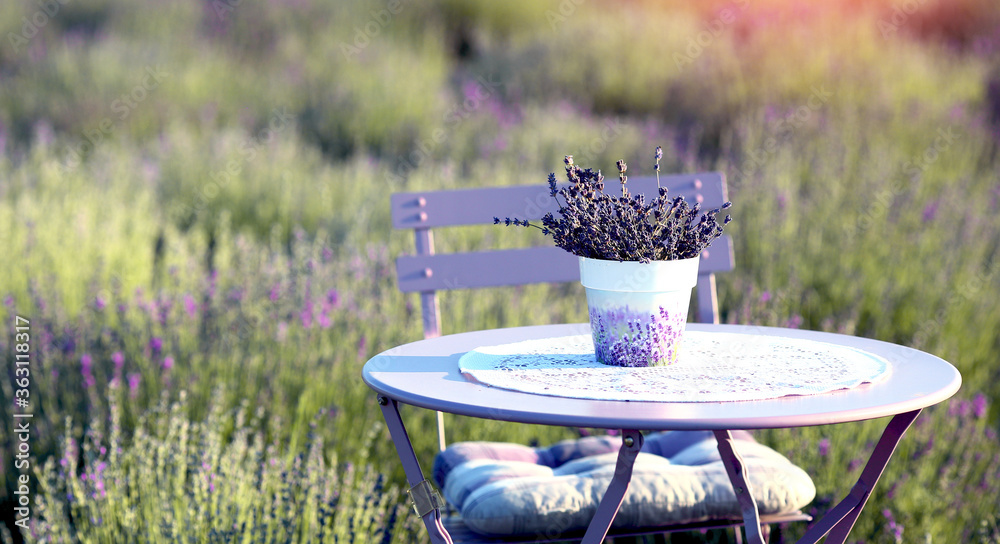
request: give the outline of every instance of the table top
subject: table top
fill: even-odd
[[[488,330],[451,335],[415,342],[385,351],[367,362],[363,370],[363,380],[374,390],[406,404],[455,414],[517,422],[569,426],[649,430],[742,429],[777,428],[820,425],[879,418],[931,406],[952,396],[961,386],[961,375],[951,364],[935,356],[911,348],[867,338],[805,330],[737,325],[712,325],[689,323],[688,330],[769,336],[771,341],[782,338],[797,338],[842,345],[869,352],[887,359],[891,366],[890,376],[879,382],[819,395],[791,396],[765,400],[725,402],[649,402],[592,400],[533,394],[496,388],[476,383],[459,371],[459,357],[474,348],[527,340],[590,333],[588,324],[551,325]]]

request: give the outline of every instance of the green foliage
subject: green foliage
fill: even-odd
[[[326,461],[323,441],[311,431],[307,442],[297,451],[284,447],[277,438],[267,443],[266,428],[281,426],[281,420],[266,421],[263,406],[250,415],[246,399],[237,410],[223,410],[224,391],[219,390],[205,419],[194,423],[186,417],[186,395],[170,405],[163,399],[133,428],[130,439],[123,439],[118,406],[112,401],[108,431],[100,418],[92,421],[82,445],[78,443],[67,421],[59,459],[49,458],[37,473],[39,482],[38,511],[41,521],[31,527],[32,540],[52,542],[300,542],[330,540],[348,542],[410,542],[419,525],[406,518],[398,487],[385,485],[385,479],[369,466],[339,465],[336,458]],[[313,428],[327,421],[322,413],[312,423]]]

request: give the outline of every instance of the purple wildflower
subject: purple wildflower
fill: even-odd
[[[137,396],[140,383],[141,379],[141,375],[138,373],[130,373],[128,376],[128,383],[130,392],[130,396],[133,400]]]
[[[280,296],[280,283],[275,283],[272,287],[269,294],[269,298],[271,302],[277,302]]]
[[[330,261],[333,257],[333,252],[330,248],[326,247],[324,247],[322,253],[322,259],[324,263],[326,263]]]
[[[980,392],[976,394],[972,402],[973,412],[976,418],[979,419],[983,418],[986,414],[988,407],[988,403],[986,398],[984,394]]]
[[[335,308],[339,306],[339,292],[335,289],[329,289],[326,295],[326,301],[331,307]]]
[[[922,220],[926,223],[934,220],[937,214],[939,203],[936,201],[930,203],[924,208],[922,216]]]
[[[765,291],[761,294],[760,301],[761,303],[765,304],[769,302],[771,298],[771,294],[770,291]]]
[[[121,351],[117,351],[112,354],[111,360],[114,364],[116,373],[122,370],[124,362],[124,356]]]
[[[155,307],[156,313],[156,317],[159,323],[166,325],[171,310],[173,306],[173,302],[174,301],[162,295]]]
[[[158,337],[153,337],[149,343],[149,348],[154,356],[160,354],[162,347],[162,339]]]
[[[185,310],[190,318],[194,318],[197,314],[197,304],[194,298],[189,294],[185,294],[183,299]]]
[[[363,334],[359,340],[357,356],[361,360],[365,359],[367,352],[367,345],[366,338]]]
[[[15,304],[15,300],[13,296],[9,294],[5,296],[3,304],[8,308],[13,308]]]
[[[797,314],[788,319],[785,325],[788,328],[798,329],[802,325],[803,321],[803,317]]]
[[[312,307],[311,303],[307,303],[307,307],[300,312],[300,318],[303,328],[307,329],[311,328],[312,324]]]
[[[818,447],[818,452],[821,457],[825,457],[828,455],[830,447],[830,438],[824,438],[819,441]]]
[[[96,383],[92,373],[92,357],[88,354],[84,353],[81,357],[80,361],[81,367],[81,373],[85,387],[88,389],[92,388]]]
[[[105,309],[107,305],[105,300],[99,295],[97,295],[94,300],[94,307],[96,311],[100,312]]]
[[[902,525],[897,523],[892,513],[889,509],[886,509],[882,512],[887,521],[887,528],[893,535],[894,540],[897,542],[902,542],[903,529],[904,529]]]
[[[75,352],[76,345],[75,338],[73,332],[67,329],[64,333],[65,335],[62,340],[61,344],[62,350],[65,355],[69,355]]]
[[[167,371],[171,370],[174,364],[174,359],[170,356],[168,356],[163,359],[162,365],[163,369]]]

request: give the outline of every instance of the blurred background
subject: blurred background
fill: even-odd
[[[1000,388],[1000,218],[1000,7],[995,0],[846,0],[819,4],[787,0],[683,1],[284,0],[33,0],[0,5],[0,358],[3,398],[15,398],[15,315],[30,320],[32,434],[30,469],[14,468],[13,406],[5,400],[0,425],[1,541],[92,542],[417,542],[425,538],[400,497],[405,480],[360,367],[374,353],[421,337],[418,300],[396,293],[392,259],[412,249],[412,239],[390,229],[389,194],[406,190],[544,182],[571,153],[580,165],[611,171],[621,157],[636,175],[652,174],[654,148],[664,147],[663,172],[723,171],[728,178],[737,269],[718,278],[724,321],[844,332],[914,346],[952,361],[964,375],[963,389],[951,402],[926,411],[908,435],[851,537],[858,542],[1000,542],[1000,443],[997,438]],[[580,288],[572,285],[449,293],[443,300],[446,332],[587,319]],[[820,513],[841,497],[885,422],[855,428],[823,427],[758,434],[815,477]],[[547,444],[579,432],[451,418],[451,440],[482,438]],[[548,241],[532,234],[487,228],[440,233],[438,243],[447,250]],[[435,449],[432,414],[404,411],[419,454],[429,463]],[[24,530],[14,509],[18,474],[31,476],[31,510]],[[667,542],[728,541],[724,533],[669,536]],[[792,541],[803,526],[776,529],[771,541]]]

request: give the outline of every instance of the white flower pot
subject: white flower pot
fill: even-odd
[[[599,260],[580,257],[580,277],[586,291],[595,351],[598,361],[608,365],[632,367],[662,366],[674,363],[677,359],[678,351],[685,327],[692,289],[697,283],[699,258],[645,263]]]

